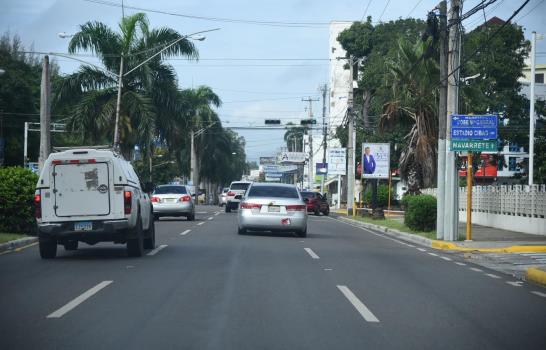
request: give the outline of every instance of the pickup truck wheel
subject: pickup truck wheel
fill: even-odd
[[[243,228],[241,228],[239,226],[238,230],[238,234],[241,235],[245,235],[247,232],[247,230]]]
[[[231,207],[230,203],[227,203],[225,207],[225,211],[226,213],[230,213],[231,211]]]
[[[315,208],[314,213],[315,216],[320,216],[320,209],[319,208]]]
[[[191,213],[191,214],[187,216],[187,220],[190,221],[194,221],[195,219],[195,213]]]
[[[297,235],[302,238],[308,237],[307,236],[307,226],[306,228],[302,230],[297,232]]]
[[[137,224],[135,228],[134,227],[136,238],[132,238],[127,240],[127,248],[128,256],[133,257],[142,257],[144,249],[143,242],[144,241],[143,237],[142,222],[140,216],[137,219]]]
[[[42,259],[52,259],[56,257],[57,249],[57,244],[56,240],[48,238],[39,238],[39,247],[40,255]]]
[[[64,246],[65,250],[69,251],[73,251],[78,249],[78,241],[69,241],[64,244]]]
[[[159,221],[160,217],[159,214],[153,214],[153,220],[155,221]]]
[[[154,249],[156,244],[155,243],[155,225],[154,221],[150,221],[150,225],[148,230],[147,231],[147,236],[144,240],[144,248],[147,249]]]
[[[326,216],[330,215],[329,214],[329,212],[330,210],[328,206],[327,208],[324,212],[323,214]]]

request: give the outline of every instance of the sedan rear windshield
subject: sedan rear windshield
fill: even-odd
[[[230,188],[230,190],[247,190],[250,184],[251,183],[233,183]]]
[[[300,193],[303,199],[304,198],[315,198],[316,194],[313,192],[300,192]]]
[[[297,189],[288,187],[270,186],[253,186],[250,190],[247,197],[265,197],[286,198],[299,198]]]
[[[187,194],[186,188],[183,186],[162,186],[155,189],[154,194]]]

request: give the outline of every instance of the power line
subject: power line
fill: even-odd
[[[361,21],[361,23],[364,19],[370,5],[372,1],[373,0],[369,0],[367,5],[362,16]]]
[[[297,98],[295,97],[282,97],[280,98],[261,99],[247,100],[241,100],[229,101],[223,102],[223,104],[232,103],[236,103],[255,102],[267,101],[282,100],[294,100]]]
[[[261,20],[254,20],[236,19],[220,17],[200,16],[166,11],[155,9],[145,8],[134,6],[125,5],[125,8],[139,11],[155,13],[186,18],[191,19],[213,21],[217,22],[236,23],[259,25],[279,27],[304,27],[315,28],[323,26],[328,26],[330,22],[299,22],[283,21]],[[114,7],[121,7],[121,4],[115,2],[103,0],[83,0],[83,1]]]
[[[415,5],[410,11],[407,15],[406,17],[409,18],[410,16],[417,7],[421,4],[422,0],[419,0]]]
[[[541,0],[532,8],[527,12],[515,20],[516,21],[520,21],[535,10],[536,8],[544,2],[544,0]]]
[[[378,21],[380,22],[391,0],[388,0],[386,3],[386,4],[382,12],[381,11],[381,15],[379,17]]]

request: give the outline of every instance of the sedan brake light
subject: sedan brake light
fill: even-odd
[[[305,211],[306,209],[306,205],[287,205],[286,208],[287,211]]]
[[[261,209],[262,205],[261,204],[251,203],[244,202],[240,204],[240,208],[243,209]]]
[[[160,198],[156,196],[153,196],[151,199],[151,201],[155,203],[159,203],[160,202]]]
[[[237,194],[234,192],[230,191],[226,194],[229,196],[234,196]]]
[[[187,202],[191,200],[191,196],[189,195],[183,195],[183,196],[179,198],[179,202]]]

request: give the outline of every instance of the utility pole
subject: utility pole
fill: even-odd
[[[350,73],[350,84],[348,92],[347,110],[348,126],[347,160],[348,164],[347,169],[347,215],[352,215],[354,204],[354,188],[355,176],[354,161],[355,157],[354,136],[354,128],[353,99],[354,64],[353,58],[349,56],[348,61]]]
[[[197,167],[197,159],[195,149],[195,140],[194,142],[195,134],[192,128],[190,132],[190,159],[191,157],[190,164],[190,178],[192,182],[192,184],[195,188],[197,194],[198,187],[197,180],[198,182]]]
[[[439,122],[438,153],[437,176],[437,239],[444,239],[444,221],[445,199],[445,184],[446,162],[446,151],[448,148],[446,145],[447,87],[448,64],[447,59],[448,52],[447,31],[447,2],[444,0],[438,4],[439,16],[439,40],[440,62],[440,80],[439,103],[439,108],[438,112]]]
[[[309,144],[309,153],[308,176],[308,181],[309,189],[312,189],[312,184],[314,183],[313,170],[313,148],[312,131],[312,127],[310,127],[308,131],[308,136],[309,136],[308,140]],[[309,107],[308,109],[309,115],[309,119],[312,120],[313,118],[312,106],[312,102],[319,101],[319,99],[313,99],[310,97],[306,98],[302,98],[302,101],[307,102],[309,103]]]
[[[50,111],[50,78],[49,59],[48,55],[45,55],[43,61],[41,84],[40,101],[40,139],[39,162],[39,171],[41,172],[42,168],[50,153],[51,144],[50,129],[51,116]]]
[[[324,164],[326,163],[327,141],[327,136],[326,115],[326,104],[327,86],[328,85],[324,84],[321,89],[323,102],[322,116],[323,122],[322,120],[323,126],[323,143],[322,141],[323,152],[322,163]],[[325,175],[323,174],[321,178],[321,192],[323,195],[324,191]]]
[[[449,24],[450,28],[449,32],[448,51],[448,66],[451,74],[448,78],[447,97],[447,106],[446,125],[446,176],[445,199],[444,230],[443,234],[444,240],[451,241],[457,240],[458,236],[458,175],[456,167],[456,163],[455,152],[450,152],[447,145],[451,143],[451,116],[458,113],[458,86],[459,78],[460,52],[460,29],[459,16],[461,9],[461,0],[452,0],[449,15]]]
[[[529,146],[528,185],[531,186],[533,185],[534,170],[534,150],[535,116],[535,67],[536,61],[535,57],[536,53],[536,44],[537,36],[535,31],[532,32],[531,47],[531,70],[530,93],[530,121],[529,142]]]

